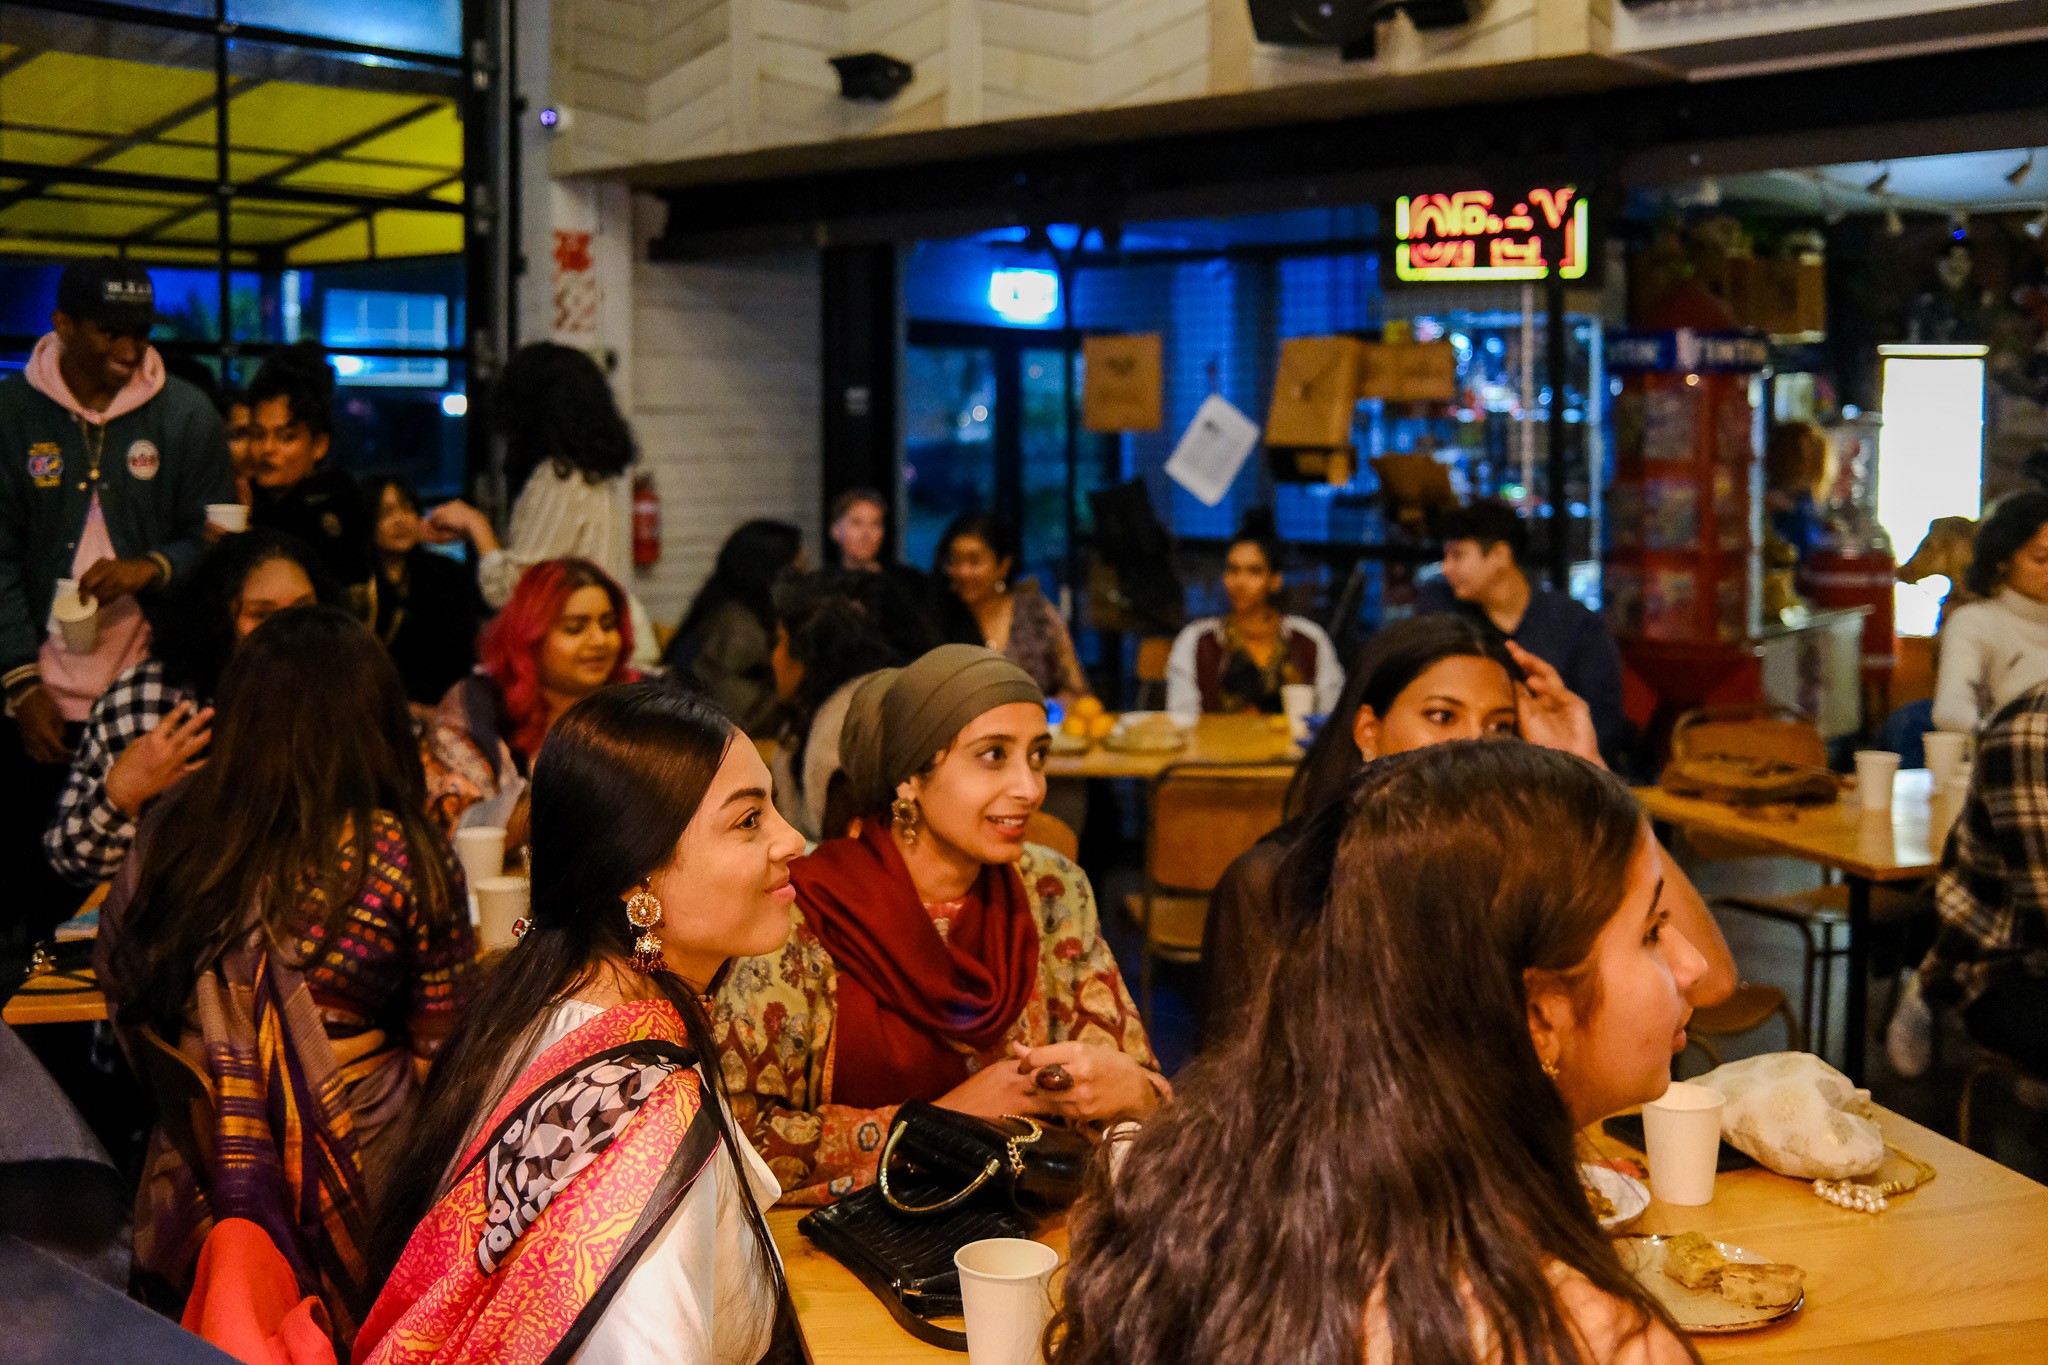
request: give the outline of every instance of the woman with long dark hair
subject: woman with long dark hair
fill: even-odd
[[[223,668],[239,644],[272,615],[298,605],[341,603],[342,593],[317,556],[297,538],[260,530],[223,537],[169,600],[152,637],[149,657],[118,676],[92,707],[55,814],[44,835],[44,850],[56,871],[79,882],[105,882],[117,873],[131,846],[138,818],[152,801],[202,764],[210,740],[213,700]]]
[[[772,659],[776,630],[774,585],[785,572],[800,566],[803,536],[795,525],[770,519],[753,519],[735,528],[720,548],[711,575],[696,594],[669,647],[665,660],[677,674],[691,678],[753,737],[773,738],[781,709]]]
[[[739,1121],[782,1182],[785,1203],[826,1203],[873,1180],[882,1140],[900,1104],[915,1099],[975,1115],[1042,1114],[1092,1121],[1148,1113],[1167,1094],[1139,1016],[1100,928],[1092,887],[1074,863],[1026,839],[1026,828],[1045,796],[1043,765],[1050,744],[1043,693],[1019,667],[986,648],[952,643],[932,650],[907,667],[869,674],[854,692],[842,734],[842,760],[858,831],[823,843],[792,868],[800,914],[778,954],[738,964],[720,997],[721,1039]],[[1068,1088],[1035,1084],[1055,1066],[1065,1071]]]
[[[1573,1140],[1578,1128],[1664,1092],[1704,961],[1671,921],[1663,865],[1631,793],[1587,761],[1532,745],[1459,742],[1381,761],[1307,824],[1286,899],[1285,947],[1235,1035],[1183,1075],[1174,1104],[1130,1139],[1118,1169],[1098,1160],[1076,1211],[1053,1365],[1286,1361],[1312,1365],[1574,1361],[1652,1365],[1698,1359],[1668,1314],[1620,1262],[1581,1189]]]
[[[1361,651],[1337,706],[1306,753],[1287,794],[1289,820],[1231,863],[1210,899],[1205,930],[1203,1032],[1210,1039],[1226,1036],[1273,955],[1272,920],[1277,881],[1305,818],[1339,797],[1372,760],[1454,740],[1520,738],[1604,765],[1584,700],[1566,690],[1554,668],[1511,642],[1500,642],[1466,617],[1431,613],[1379,630]],[[1737,983],[1732,956],[1705,902],[1674,863],[1668,869],[1667,899],[1688,938],[1705,954],[1710,967],[1695,988],[1695,1007],[1724,1000]]]
[[[372,574],[371,543],[374,516],[355,479],[331,458],[335,373],[317,344],[301,341],[267,356],[247,392],[254,489],[250,525],[292,535],[316,549],[331,576],[366,601]]]
[[[552,724],[572,705],[602,687],[631,679],[632,628],[624,590],[594,565],[576,558],[537,563],[525,573],[510,602],[485,630],[479,642],[479,669],[448,690],[426,731],[425,753],[431,814],[445,832],[463,823],[504,824],[525,784],[531,764]]]
[[[412,701],[431,707],[475,666],[479,629],[488,613],[480,593],[474,568],[423,546],[420,496],[403,477],[388,475],[367,480],[365,490],[376,517],[374,544],[377,568],[371,625],[392,655]]]
[[[1192,725],[1202,713],[1283,712],[1282,687],[1294,684],[1311,685],[1317,692],[1316,714],[1328,714],[1337,704],[1345,676],[1328,635],[1305,617],[1282,613],[1275,601],[1284,585],[1278,540],[1265,530],[1246,527],[1227,546],[1222,582],[1230,608],[1225,614],[1193,621],[1177,635],[1167,661],[1166,708],[1182,725]]]
[[[2021,694],[2048,679],[2048,491],[2014,492],[1996,502],[1978,529],[1964,586],[1982,599],[1954,609],[1942,624],[1933,724],[1938,729],[1971,734]]]
[[[489,961],[473,1002],[446,1046],[378,1226],[375,1261],[390,1272],[356,1347],[359,1365],[574,1357],[588,1365],[660,1360],[700,1365],[751,1365],[768,1351],[781,1297],[781,1269],[760,1211],[776,1197],[776,1180],[730,1124],[704,1004],[732,959],[772,951],[789,933],[790,865],[803,841],[773,810],[766,770],[753,746],[704,699],[652,683],[601,691],[565,713],[541,749],[532,778],[532,918],[517,944]]]
[[[152,1137],[136,1207],[136,1265],[177,1289],[187,1288],[201,1241],[216,1219],[237,1215],[259,1222],[291,1263],[303,1288],[321,1295],[344,1345],[367,1304],[364,1255],[370,1206],[393,1151],[389,1139],[416,1097],[418,1080],[454,1020],[475,946],[452,853],[423,817],[424,787],[410,713],[391,661],[368,630],[339,609],[312,605],[283,612],[255,630],[221,675],[211,757],[151,811],[105,905],[94,957],[116,1027],[132,1057],[175,1046],[220,1095],[213,1131],[201,1136],[211,1169],[195,1171],[161,1126]]]
[[[958,517],[943,531],[937,550],[933,581],[950,589],[938,615],[949,638],[985,644],[1021,667],[1047,696],[1068,704],[1090,693],[1088,680],[1080,665],[1065,621],[1033,580],[1017,581],[1019,547],[1015,530],[1005,521],[988,513],[971,512]]]

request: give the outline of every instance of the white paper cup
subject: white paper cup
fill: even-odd
[[[88,655],[96,649],[98,604],[95,599],[83,596],[78,592],[76,580],[62,579],[56,581],[57,592],[52,602],[51,615],[56,622],[67,650],[73,654]]]
[[[485,880],[500,877],[504,875],[506,831],[503,827],[487,826],[459,828],[455,834],[455,846],[469,886],[473,891]]]
[[[1720,1093],[1703,1085],[1681,1082],[1671,1084],[1663,1096],[1642,1106],[1651,1189],[1658,1199],[1672,1205],[1697,1206],[1712,1202],[1721,1133],[1721,1116],[1726,1101]]]
[[[1952,785],[1964,759],[1969,736],[1958,732],[1930,731],[1923,738],[1926,765],[1931,774],[1934,791],[1946,791]]]
[[[206,504],[205,510],[207,523],[225,532],[238,533],[247,531],[249,522],[249,508],[239,503]]]
[[[474,885],[479,914],[477,932],[480,945],[487,949],[509,947],[518,940],[513,928],[517,921],[527,916],[530,908],[530,883],[527,878],[498,876],[480,880]]]
[[[996,1238],[971,1242],[957,1251],[955,1261],[960,1280],[970,1365],[1042,1365],[1041,1339],[1052,1312],[1049,1281],[1058,1264],[1058,1254],[1048,1246],[1024,1239]]]
[[[1860,808],[1866,812],[1889,811],[1892,805],[1893,783],[1901,761],[1897,754],[1882,750],[1863,750],[1855,752],[1855,760]]]
[[[1280,689],[1283,709],[1289,721],[1291,731],[1296,739],[1306,738],[1308,720],[1315,712],[1317,694],[1314,686],[1307,684],[1287,684]]]

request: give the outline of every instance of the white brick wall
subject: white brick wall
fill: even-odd
[[[633,262],[631,393],[624,396],[645,466],[654,472],[662,503],[663,548],[660,563],[636,574],[635,589],[656,621],[673,626],[708,573],[722,540],[740,521],[765,515],[802,526],[809,560],[820,563],[821,328],[818,259],[812,252],[693,264],[648,262],[643,245]],[[636,216],[649,230],[635,235],[643,242],[660,220],[650,201]]]

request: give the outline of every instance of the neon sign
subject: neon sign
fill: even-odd
[[[1521,281],[1546,279],[1550,266],[1545,255],[1545,235],[1562,240],[1561,279],[1583,278],[1588,266],[1588,213],[1586,200],[1573,188],[1535,188],[1505,212],[1498,211],[1494,194],[1481,190],[1398,198],[1395,205],[1395,274],[1402,281]]]

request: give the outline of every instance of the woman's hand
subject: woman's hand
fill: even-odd
[[[1162,1100],[1165,1081],[1124,1053],[1103,1045],[1078,1042],[1066,1042],[1031,1048],[1013,1042],[1012,1050],[1019,1060],[1016,1070],[1024,1076],[1039,1104],[1069,1118],[1084,1122],[1149,1114]],[[1054,1064],[1063,1069],[1071,1083],[1064,1089],[1041,1089],[1036,1082],[1040,1072]]]
[[[421,537],[433,544],[448,544],[460,539],[467,539],[481,555],[501,548],[488,519],[476,508],[458,499],[436,507],[421,522]]]
[[[125,815],[135,819],[147,802],[202,766],[203,753],[210,741],[210,724],[214,714],[213,708],[198,708],[189,700],[180,702],[147,733],[129,744],[110,767],[105,784],[108,800]]]
[[[1570,753],[1605,769],[1589,708],[1583,699],[1566,687],[1555,667],[1510,640],[1506,642],[1509,652],[1526,677],[1516,685],[1520,733],[1528,742]]]
[[[1020,1073],[1017,1068],[999,1060],[988,1064],[934,1102],[936,1106],[993,1120],[1010,1114],[1049,1114],[1057,1112],[1050,1097],[1035,1088],[1029,1073]]]

